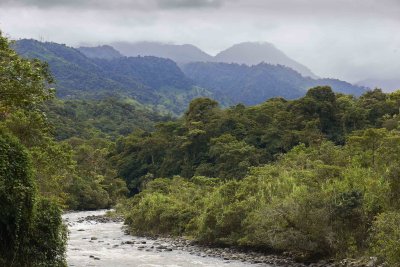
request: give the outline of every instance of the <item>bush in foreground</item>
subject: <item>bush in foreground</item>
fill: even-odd
[[[28,155],[23,146],[14,138],[0,132],[0,266],[65,266],[65,259],[66,231],[61,219],[61,209],[50,200],[40,199],[37,193],[35,183],[32,176],[32,171]]]

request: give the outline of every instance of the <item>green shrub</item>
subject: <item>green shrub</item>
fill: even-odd
[[[375,220],[373,224],[373,228],[371,242],[371,248],[372,252],[383,260],[387,262],[390,266],[400,266],[400,212],[385,212],[378,215]]]
[[[194,178],[193,182],[188,181],[180,177],[175,177],[172,179],[157,179],[148,183],[145,190],[129,201],[129,205],[126,211],[126,222],[130,227],[131,232],[137,234],[148,234],[152,235],[165,234],[180,235],[184,234],[191,225],[191,221],[197,216],[201,209],[198,206],[201,198],[207,194],[207,189],[211,187],[200,177]]]
[[[196,228],[194,232],[195,237],[199,240],[206,243],[235,244],[240,237],[242,222],[246,217],[247,211],[250,207],[247,206],[239,196],[240,182],[236,181],[229,181],[216,188],[214,192],[208,195],[204,201],[204,206],[199,216],[195,218],[196,224]]]
[[[237,245],[291,252],[303,260],[320,257],[356,257],[363,256],[368,248],[372,222],[377,215],[389,209],[398,185],[392,183],[396,177],[395,169],[367,166],[358,157],[363,153],[361,148],[356,156],[347,146],[341,147],[328,142],[324,142],[317,146],[299,145],[273,163],[260,167],[253,167],[242,180],[218,180],[202,177],[195,177],[190,180],[176,177],[172,179],[156,179],[148,183],[142,192],[135,196],[126,207],[128,216],[126,221],[134,233],[188,235],[199,241],[210,244]],[[399,217],[384,217],[380,214],[374,224],[373,249],[383,259],[393,264],[397,264],[400,230]],[[386,147],[386,142],[393,142],[393,137],[382,141]]]
[[[43,200],[37,201],[37,193],[32,175],[30,161],[27,153],[18,140],[0,132],[0,266],[61,266],[65,265],[64,257],[66,237],[64,227],[61,220],[61,211],[56,205],[49,201]]]
[[[24,244],[28,243],[27,234],[30,230],[32,226],[36,190],[32,176],[31,168],[28,155],[21,144],[14,138],[1,134],[0,137],[0,230],[0,257],[7,263],[18,261],[26,248]]]
[[[39,199],[39,200],[35,208],[34,226],[31,233],[29,245],[30,247],[27,254],[33,266],[65,266],[65,260],[64,256],[66,251],[67,235],[67,228],[63,223],[61,217],[62,213],[62,209],[51,200],[47,199]]]

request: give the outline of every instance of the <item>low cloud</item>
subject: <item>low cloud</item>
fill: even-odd
[[[25,7],[34,7],[46,9],[59,8],[86,9],[111,9],[111,10],[128,8],[134,10],[153,10],[195,8],[214,8],[222,6],[224,0],[132,0],[67,0],[17,0],[19,1],[11,0],[0,0],[0,6]]]
[[[157,5],[162,8],[194,8],[213,7],[218,7],[222,6],[223,2],[222,0],[157,0]]]

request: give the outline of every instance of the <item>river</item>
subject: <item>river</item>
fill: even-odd
[[[68,243],[67,258],[68,266],[81,267],[87,266],[110,267],[157,267],[161,266],[168,267],[218,267],[222,266],[237,267],[247,267],[272,266],[264,264],[254,264],[231,260],[228,261],[221,258],[208,257],[204,255],[198,256],[182,250],[176,249],[161,252],[151,247],[157,241],[125,235],[122,229],[123,224],[119,222],[114,222],[100,223],[93,221],[81,220],[85,217],[95,215],[102,215],[106,211],[86,211],[84,212],[77,212],[67,213],[62,217],[67,223],[70,234]],[[125,244],[131,242],[134,241],[134,244]]]

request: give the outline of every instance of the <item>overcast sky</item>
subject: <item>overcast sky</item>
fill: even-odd
[[[11,38],[31,38],[64,43],[72,46],[105,44],[117,41],[159,41],[179,44],[190,43],[213,55],[235,43],[247,41],[271,42],[289,56],[307,66],[319,76],[339,78],[353,82],[369,78],[378,79],[400,79],[400,0],[0,0],[0,29]]]

